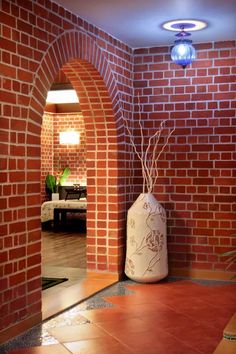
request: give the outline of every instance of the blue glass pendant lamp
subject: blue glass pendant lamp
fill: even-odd
[[[175,63],[182,66],[183,69],[185,69],[187,65],[191,64],[196,58],[196,53],[195,49],[192,44],[192,42],[189,38],[192,34],[184,30],[195,31],[201,30],[206,27],[207,27],[207,23],[203,21],[197,20],[174,20],[166,22],[161,26],[168,31],[173,31],[180,32],[176,34],[177,39],[175,40],[175,44],[171,51],[171,58],[173,61]]]
[[[196,53],[195,49],[192,45],[192,41],[188,38],[191,34],[187,32],[184,31],[184,26],[182,26],[181,31],[180,33],[176,34],[177,40],[175,40],[175,44],[171,51],[171,57],[174,63],[181,65],[181,66],[185,69],[187,65],[191,64],[196,58]]]

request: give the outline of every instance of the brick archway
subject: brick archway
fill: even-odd
[[[119,92],[110,64],[106,59],[106,52],[101,50],[91,36],[81,32],[69,30],[58,36],[46,49],[44,55],[35,49],[35,61],[30,62],[30,71],[18,69],[13,71],[24,84],[17,85],[14,93],[8,92],[4,99],[14,105],[7,104],[4,112],[7,116],[4,137],[6,143],[3,147],[4,158],[1,162],[1,180],[4,184],[2,203],[4,222],[1,226],[2,246],[6,248],[1,255],[3,261],[1,267],[4,278],[1,284],[3,290],[1,297],[5,299],[0,326],[1,338],[8,338],[8,329],[13,325],[18,334],[22,322],[26,327],[41,321],[41,228],[40,213],[41,203],[40,192],[41,158],[40,143],[42,120],[47,93],[61,68],[65,71],[78,93],[87,131],[87,146],[89,193],[88,228],[88,270],[94,272],[105,272],[120,275],[123,271],[125,236],[125,223],[127,194],[125,138]]]
[[[102,271],[116,273],[117,275],[122,274],[124,254],[124,247],[125,204],[118,201],[125,195],[124,188],[119,182],[122,177],[119,173],[117,158],[121,159],[125,152],[118,147],[123,145],[121,134],[123,128],[119,110],[119,98],[115,80],[109,65],[101,50],[89,36],[83,33],[68,31],[61,36],[53,43],[45,54],[40,66],[35,76],[34,85],[29,105],[29,112],[26,129],[28,142],[39,141],[42,119],[46,96],[49,89],[60,69],[64,71],[76,90],[80,99],[80,105],[84,117],[87,140],[87,166],[88,198],[87,227],[88,248],[87,255],[87,266],[89,271]],[[40,148],[37,143],[33,149],[27,149],[27,157],[40,159]],[[36,219],[34,223],[28,223],[28,233],[35,231]],[[27,182],[28,187],[32,184],[32,178],[28,173]],[[116,136],[119,128],[119,142]],[[29,204],[26,209],[31,209]]]
[[[62,69],[74,87],[80,99],[80,106],[83,114],[86,134],[87,148],[87,155],[86,159],[87,171],[88,200],[87,223],[87,269],[90,271],[102,271],[119,273],[122,269],[119,269],[119,253],[115,249],[115,244],[118,238],[118,229],[117,225],[122,216],[121,205],[117,202],[121,191],[117,184],[119,177],[119,171],[117,167],[118,148],[117,139],[117,132],[111,100],[103,80],[97,70],[89,62],[82,60],[75,60],[64,65]]]

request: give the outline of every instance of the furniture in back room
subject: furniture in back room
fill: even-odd
[[[59,228],[60,225],[65,226],[67,221],[67,214],[70,213],[78,213],[83,215],[86,213],[87,209],[87,202],[86,198],[82,198],[78,200],[75,199],[71,200],[64,200],[52,201],[44,202],[41,207],[41,220],[42,224],[46,223],[51,222],[53,221],[53,225],[55,230]]]
[[[59,186],[59,199],[62,200],[62,199],[66,200],[71,199],[75,199],[86,198],[87,196],[87,188],[88,187],[79,185],[74,184],[76,185],[64,186]]]

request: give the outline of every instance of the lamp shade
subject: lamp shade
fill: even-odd
[[[195,48],[191,45],[192,41],[188,39],[184,38],[182,38],[175,41],[175,46],[172,48],[171,53],[171,57],[174,63],[181,65],[184,69],[188,64],[190,64],[194,61],[196,57],[196,53]]]
[[[79,132],[75,131],[66,131],[64,132],[60,132],[60,144],[75,145],[80,143],[80,136]]]
[[[48,103],[60,104],[67,103],[77,103],[79,102],[78,97],[75,90],[73,89],[68,89],[64,90],[50,90],[48,93],[46,101]]]

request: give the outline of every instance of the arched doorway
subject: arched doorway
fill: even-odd
[[[77,92],[80,99],[81,110],[83,114],[86,132],[87,148],[87,190],[88,194],[87,221],[87,269],[89,273],[100,272],[116,274],[117,280],[123,271],[124,251],[125,236],[124,238],[126,201],[125,196],[125,183],[120,183],[124,178],[122,171],[118,169],[118,161],[125,161],[123,121],[120,116],[119,107],[119,99],[116,87],[116,83],[111,70],[102,53],[98,54],[99,49],[91,39],[85,35],[69,31],[57,39],[45,54],[41,64],[35,76],[34,87],[31,95],[29,113],[27,123],[27,140],[32,143],[40,141],[40,131],[47,92],[59,70],[63,70]],[[27,158],[40,159],[40,147],[36,145],[34,150],[27,149]],[[27,224],[28,232],[40,233],[37,222]],[[29,188],[33,181],[29,173],[26,180]],[[31,208],[28,203],[27,208]]]
[[[86,212],[81,213],[75,212],[66,214],[66,219],[64,223],[54,224],[52,213],[52,203],[56,205],[60,204],[72,207],[78,205],[86,205],[86,199],[83,193],[78,202],[79,193],[67,195],[68,190],[73,191],[73,185],[80,185],[80,188],[86,188],[87,184],[86,161],[86,131],[84,125],[84,119],[78,102],[70,103],[66,102],[47,102],[44,112],[41,133],[41,200],[42,204],[41,213],[41,223],[42,227],[41,240],[42,298],[43,319],[65,308],[61,305],[66,299],[71,297],[67,290],[77,285],[79,294],[83,288],[87,273],[86,250]],[[45,188],[47,173],[58,176],[67,166],[70,170],[68,177],[58,189],[61,201],[51,202],[51,193]],[[61,90],[67,90],[73,88],[70,82],[64,73],[60,70],[50,90],[57,90],[60,94]],[[75,144],[61,144],[60,139],[61,132],[69,132],[73,131],[79,134],[79,141]],[[67,203],[62,201],[67,197]]]

